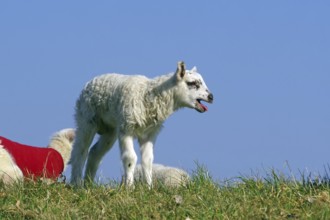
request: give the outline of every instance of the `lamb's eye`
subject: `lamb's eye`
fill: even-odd
[[[191,81],[193,82],[186,82],[188,86],[196,86],[196,84],[197,86],[196,81]]]
[[[186,82],[188,87],[188,88],[193,89],[199,89],[200,85],[197,81],[194,81],[190,82]]]

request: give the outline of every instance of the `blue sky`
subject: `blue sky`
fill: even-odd
[[[294,172],[307,171],[315,173],[322,172],[330,160],[330,19],[330,3],[326,1],[161,1],[58,1],[0,1],[0,94],[1,100],[0,135],[29,145],[46,146],[50,135],[57,130],[75,125],[73,117],[75,102],[84,84],[94,76],[109,72],[146,75],[152,77],[174,71],[178,60],[184,60],[188,68],[196,66],[216,99],[204,115],[190,109],[179,110],[167,120],[155,146],[155,162],[183,168],[189,171],[196,169],[195,160],[206,166],[214,178],[220,180],[273,168],[284,172],[290,168]],[[122,171],[117,142],[114,148],[104,157],[98,175],[106,179],[119,179]]]

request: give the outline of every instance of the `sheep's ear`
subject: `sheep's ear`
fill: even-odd
[[[196,72],[197,74],[197,67],[195,65],[191,70],[191,72]]]
[[[179,61],[181,62],[178,62],[177,66],[176,75],[178,80],[180,80],[184,78],[186,73],[185,63],[183,61]]]
[[[67,134],[66,132],[66,136],[70,142],[73,142],[75,138],[75,129],[68,129]]]

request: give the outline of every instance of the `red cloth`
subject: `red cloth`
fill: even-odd
[[[63,159],[59,152],[51,148],[44,148],[25,145],[15,142],[0,136],[0,140],[2,141],[1,145],[3,145],[6,150],[10,153],[12,157],[15,161],[17,166],[21,169],[25,177],[30,177],[34,178],[41,177],[55,179],[60,176],[64,169],[64,164]]]

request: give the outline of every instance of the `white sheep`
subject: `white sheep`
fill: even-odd
[[[190,70],[186,70],[183,62],[178,62],[177,72],[150,79],[144,76],[138,75],[105,74],[96,77],[87,83],[81,93],[76,103],[76,107],[75,118],[77,127],[76,130],[76,138],[74,142],[71,158],[72,169],[71,182],[76,185],[82,185],[82,172],[88,155],[87,163],[85,173],[85,180],[93,181],[100,162],[106,152],[110,150],[117,138],[118,138],[124,170],[124,181],[127,186],[132,186],[134,179],[134,171],[136,164],[137,156],[134,150],[133,139],[137,138],[140,146],[143,174],[148,185],[152,186],[152,175],[153,149],[154,143],[165,119],[178,109],[185,107],[196,109],[199,113],[207,111],[207,107],[201,103],[201,100],[212,103],[213,99],[213,95],[208,89],[202,77],[197,71],[196,67]],[[96,133],[100,134],[100,138],[88,153],[88,150]]]
[[[52,180],[56,180],[62,173],[65,169],[69,161],[72,148],[72,143],[74,139],[75,133],[74,129],[62,129],[51,136],[48,148],[46,148],[31,146],[19,143],[0,136],[0,180],[7,185],[11,184],[15,182],[22,181],[26,178],[40,178]]]
[[[174,187],[183,186],[187,184],[190,178],[189,174],[185,171],[181,169],[160,164],[153,164],[152,167],[152,175],[153,181],[155,181],[159,182],[164,185],[170,187]],[[135,168],[134,175],[134,180],[137,181],[143,181],[144,179],[143,170],[141,164],[137,164]]]

